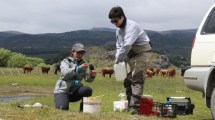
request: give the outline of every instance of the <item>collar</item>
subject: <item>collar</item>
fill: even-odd
[[[127,18],[125,16],[124,19],[122,23],[119,27],[122,28],[124,28],[126,24]]]

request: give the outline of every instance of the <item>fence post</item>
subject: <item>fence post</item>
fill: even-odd
[[[10,68],[9,69],[9,70],[11,74],[12,77],[12,72]]]
[[[5,76],[3,69],[1,69],[3,76]]]
[[[18,69],[16,68],[17,71],[20,77],[20,73]]]

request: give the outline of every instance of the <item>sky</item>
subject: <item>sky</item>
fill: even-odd
[[[110,9],[115,6],[121,6],[123,9],[127,18],[136,21],[145,30],[164,31],[168,30],[189,29],[194,29],[198,27],[205,14],[212,5],[215,4],[215,0],[0,0],[0,31],[17,31],[21,32],[34,34],[47,33],[61,33],[66,32],[86,29],[90,29],[94,27],[104,27],[116,29],[114,25],[110,23],[108,16]]]

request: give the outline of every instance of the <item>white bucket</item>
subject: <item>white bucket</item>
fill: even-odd
[[[127,77],[127,73],[130,72],[130,67],[127,63],[126,65],[125,62],[121,62],[119,63],[114,65],[115,78],[117,81],[121,81],[125,79]]]
[[[98,96],[96,97],[83,97],[83,113],[100,113],[101,111],[101,107],[102,97]]]

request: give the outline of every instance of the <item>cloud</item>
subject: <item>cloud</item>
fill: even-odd
[[[200,0],[196,1],[190,0],[129,0],[108,0],[106,1],[98,0],[37,0],[0,0],[0,27],[1,25],[0,31],[13,30],[29,33],[56,33],[76,30],[85,29],[89,29],[93,27],[104,27],[115,28],[109,21],[108,16],[109,11],[113,6],[120,5],[124,10],[127,17],[139,23],[145,29],[161,31],[160,30],[182,29],[197,28],[206,12],[213,3],[211,0]]]

